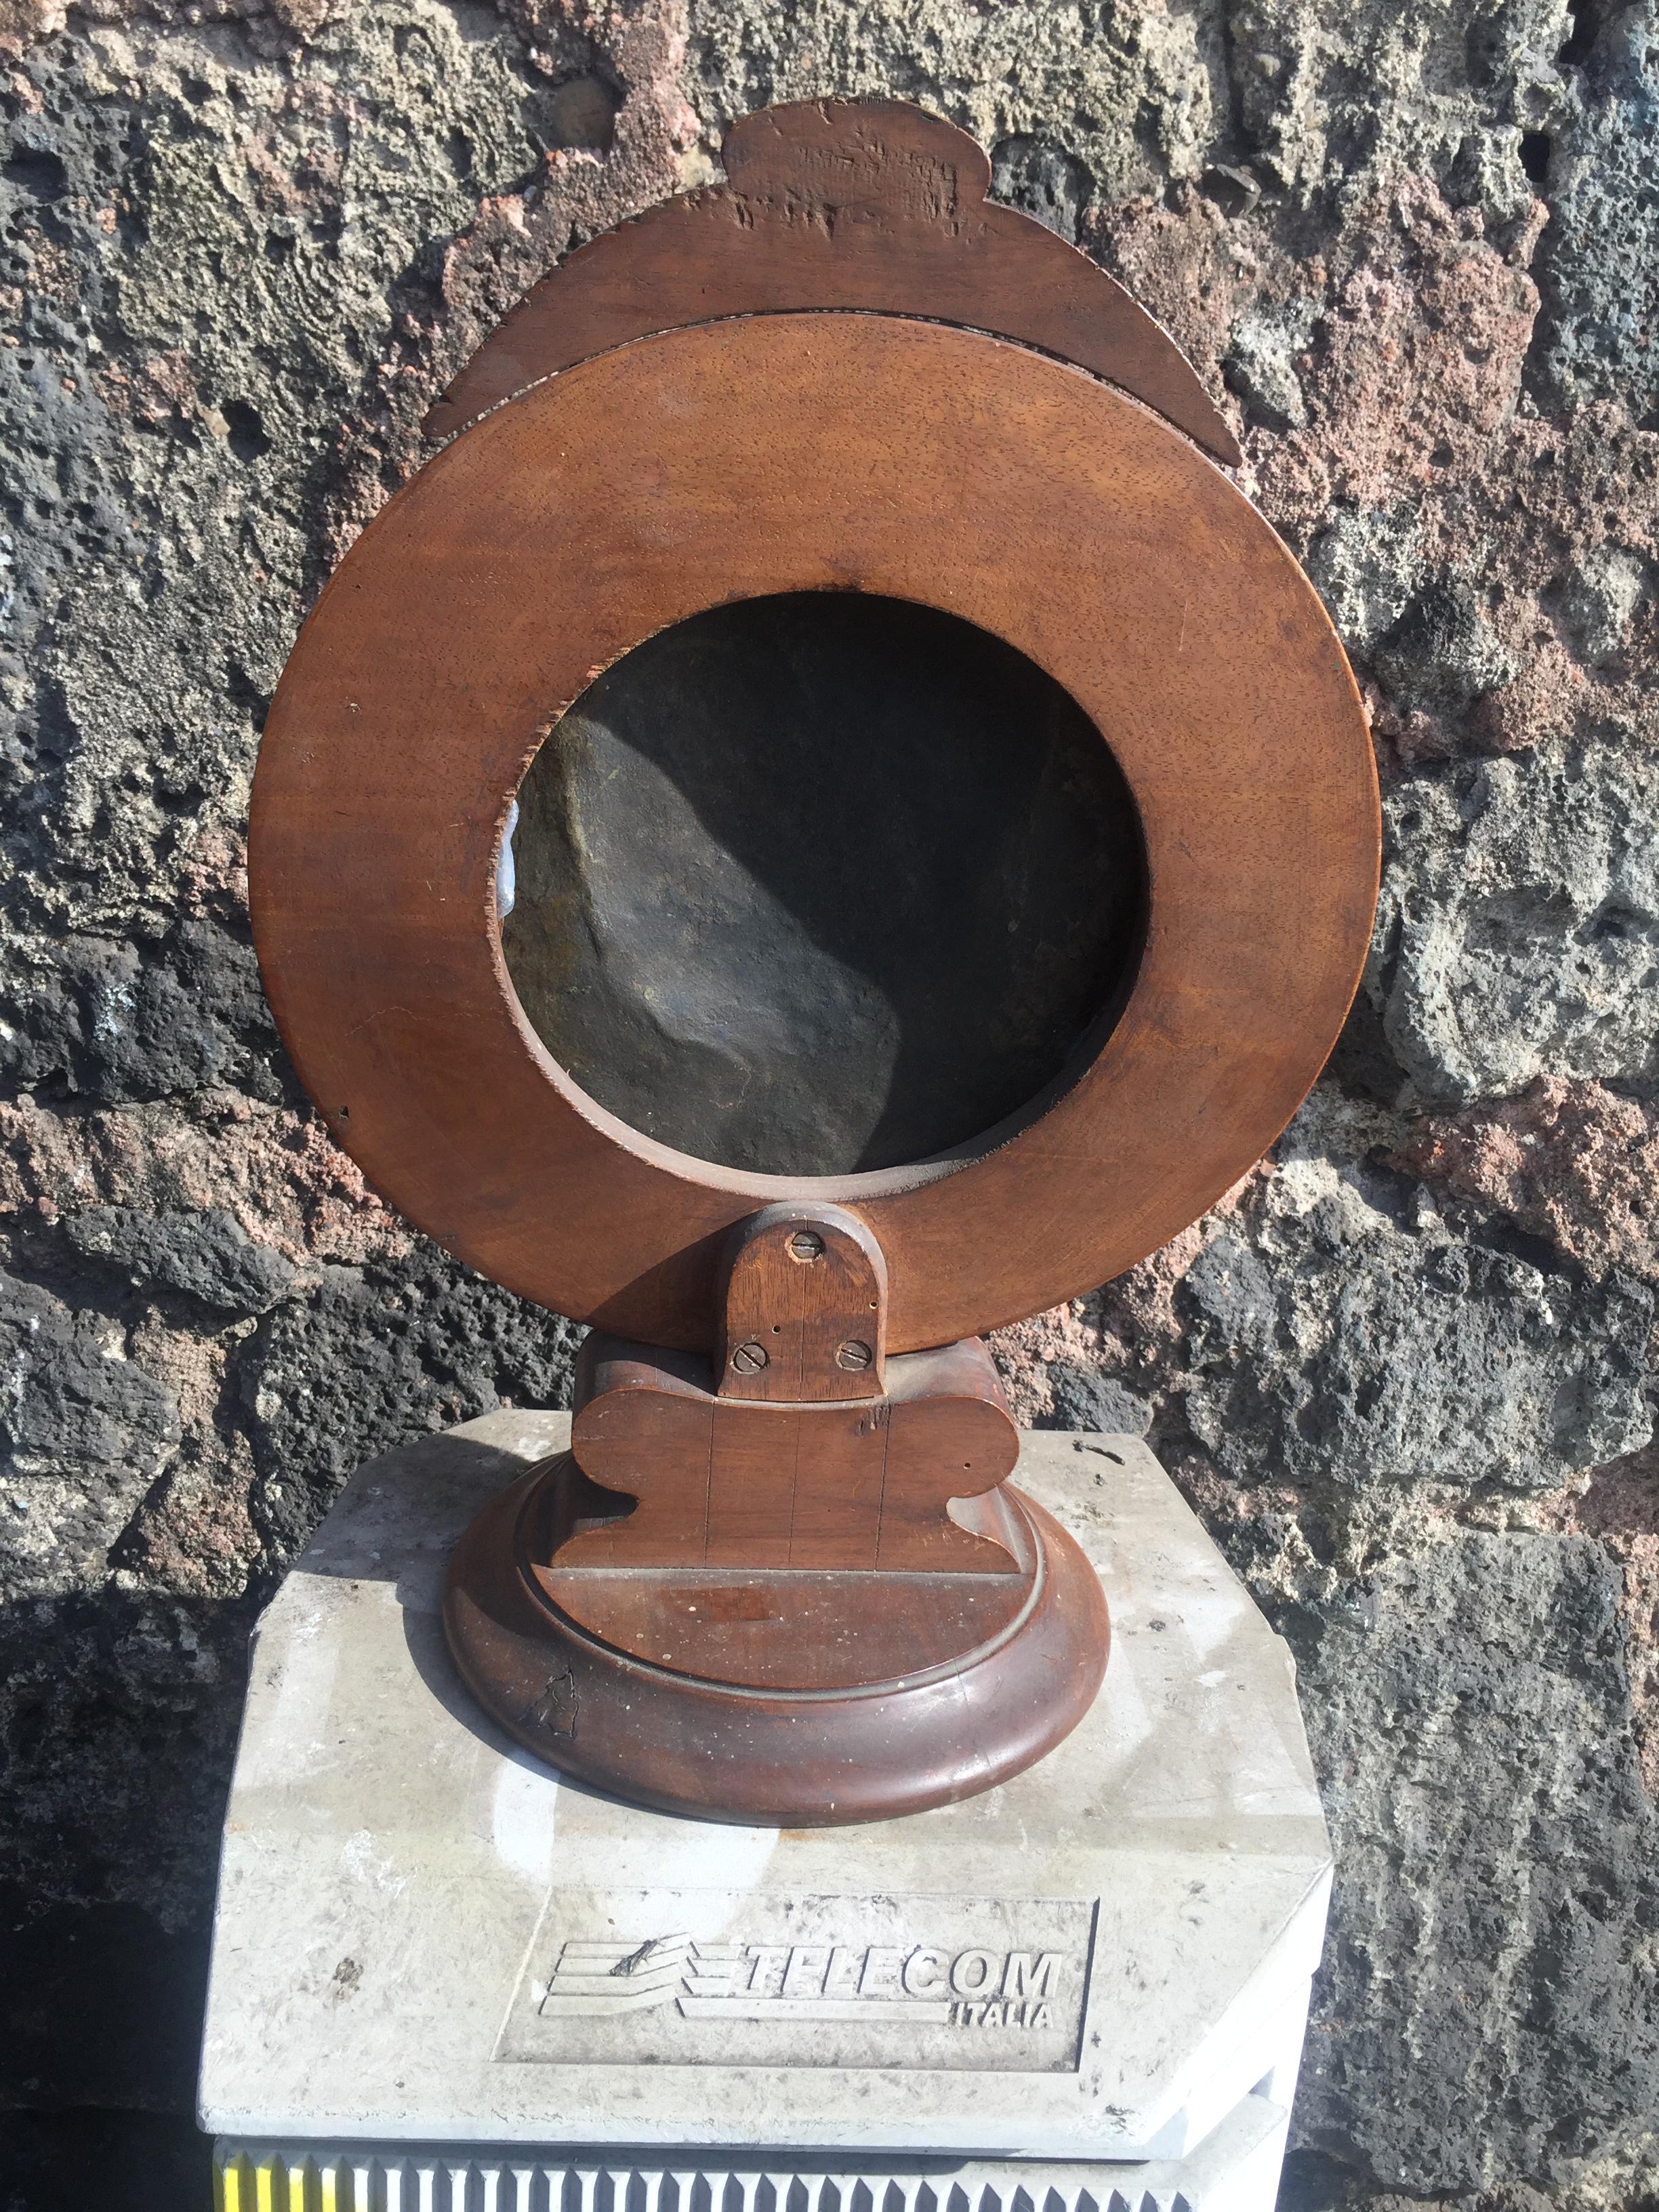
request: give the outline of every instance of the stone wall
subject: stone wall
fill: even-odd
[[[1385,780],[1389,855],[1373,961],[1331,1072],[1271,1159],[1168,1250],[1095,1297],[1008,1334],[1000,1351],[1028,1419],[1146,1431],[1296,1649],[1342,1869],[1287,2185],[1296,2204],[1650,2207],[1659,2194],[1659,1476],[1644,1388],[1659,1255],[1658,838],[1659,33],[1647,8],[1546,0],[0,0],[6,49],[0,428],[6,453],[0,1196],[4,1218],[0,1743],[5,1813],[0,2205],[72,2203],[100,2159],[146,2204],[201,2201],[189,2106],[216,1841],[249,1622],[347,1468],[413,1431],[564,1390],[574,1332],[469,1275],[383,1210],[309,1115],[264,1013],[243,912],[242,825],[261,716],[304,610],[342,548],[418,459],[421,410],[504,307],[572,244],[715,167],[722,123],[767,100],[831,91],[914,96],[966,124],[994,150],[999,191],[1079,241],[1166,320],[1241,428],[1249,487],[1316,577],[1357,661]]]

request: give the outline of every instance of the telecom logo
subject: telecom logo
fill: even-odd
[[[700,1943],[678,1932],[637,1941],[564,1941],[537,2008],[544,2021],[615,2017],[672,2006],[686,2021],[860,2023],[983,2030],[1049,2027],[1068,1972],[1066,1956],[1054,1950],[834,1944]]]

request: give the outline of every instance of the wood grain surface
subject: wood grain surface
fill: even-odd
[[[629,1515],[588,1521],[559,1533],[556,1558],[562,1566],[1006,1572],[1010,1561],[997,1507],[972,1508],[1015,1468],[1019,1442],[992,1360],[978,1339],[891,1360],[886,1394],[875,1400],[793,1404],[735,1400],[716,1395],[712,1364],[594,1334],[585,1343],[579,1365],[571,1453],[590,1482],[639,1501]]]
[[[717,1819],[817,1826],[895,1816],[969,1796],[1019,1772],[1060,1741],[1091,1707],[1106,1667],[1110,1632],[1098,1577],[1075,1543],[1032,1501],[1012,1494],[1019,1571],[990,1577],[881,1576],[872,1618],[870,1577],[818,1575],[570,1574],[538,1569],[574,1465],[567,1456],[532,1469],[490,1503],[466,1532],[451,1565],[444,1600],[444,1629],[464,1680],[517,1741],[559,1769],[653,1806]],[[864,1603],[851,1601],[848,1583],[864,1586]]]
[[[717,1346],[718,1392],[722,1398],[772,1401],[878,1400],[885,1395],[886,1267],[879,1247],[866,1224],[843,1208],[782,1205],[763,1209],[738,1226],[728,1251],[722,1325]]]
[[[330,1128],[391,1202],[464,1260],[520,1294],[630,1338],[701,1349],[709,1343],[726,1232],[762,1206],[804,1199],[856,1206],[886,1255],[891,1349],[949,1344],[1095,1287],[1170,1239],[1236,1182],[1279,1133],[1316,1075],[1352,997],[1369,938],[1379,848],[1376,780],[1364,714],[1331,624],[1287,550],[1222,473],[1148,410],[1085,373],[988,336],[884,314],[778,314],[663,334],[577,366],[491,414],[438,457],[370,525],[325,589],[295,648],[270,714],[254,788],[249,868],[256,943],[278,1024]],[[492,884],[507,807],[529,757],[595,672],[663,625],[735,597],[811,589],[876,591],[945,608],[1018,646],[1066,688],[1110,744],[1139,807],[1151,879],[1145,945],[1127,1005],[1090,1063],[967,1153],[812,1185],[714,1169],[644,1139],[582,1096],[523,1019],[502,963]]]
[[[884,1573],[857,1593],[835,1571],[605,1575],[556,1565],[536,1573],[538,1587],[564,1614],[612,1649],[695,1679],[780,1692],[853,1692],[962,1662],[1012,1626],[1033,1595],[1029,1564],[993,1576]]]
[[[780,105],[734,123],[722,146],[728,185],[669,201],[580,248],[528,293],[468,362],[425,419],[428,436],[443,438],[520,391],[577,362],[651,332],[736,315],[836,309],[896,313],[989,331],[1075,362],[1130,391],[1230,465],[1242,459],[1235,438],[1176,345],[1128,293],[1074,247],[1018,211],[987,201],[991,166],[978,143],[956,126],[912,105],[874,100]]]

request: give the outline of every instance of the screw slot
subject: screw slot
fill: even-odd
[[[809,1231],[801,1231],[794,1233],[789,1240],[788,1249],[791,1258],[804,1264],[812,1261],[822,1256],[824,1248],[822,1237]]]
[[[873,1353],[870,1345],[858,1340],[848,1340],[840,1345],[836,1354],[836,1364],[845,1370],[860,1371],[867,1370],[872,1364]]]
[[[731,1354],[730,1364],[734,1371],[744,1375],[751,1375],[758,1372],[769,1364],[769,1355],[764,1346],[757,1341],[750,1340],[738,1346]]]

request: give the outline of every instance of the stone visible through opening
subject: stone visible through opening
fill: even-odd
[[[1102,736],[1066,693],[1021,653],[956,617],[915,604],[855,592],[805,592],[744,600],[702,613],[649,639],[599,677],[558,721],[524,779],[514,846],[516,901],[501,929],[507,964],[526,1014],[551,1054],[592,1097],[635,1129],[712,1164],[750,1171],[833,1176],[903,1165],[969,1145],[1032,1103],[1101,1038],[1134,972],[1146,897],[1142,846],[1132,799]]]

